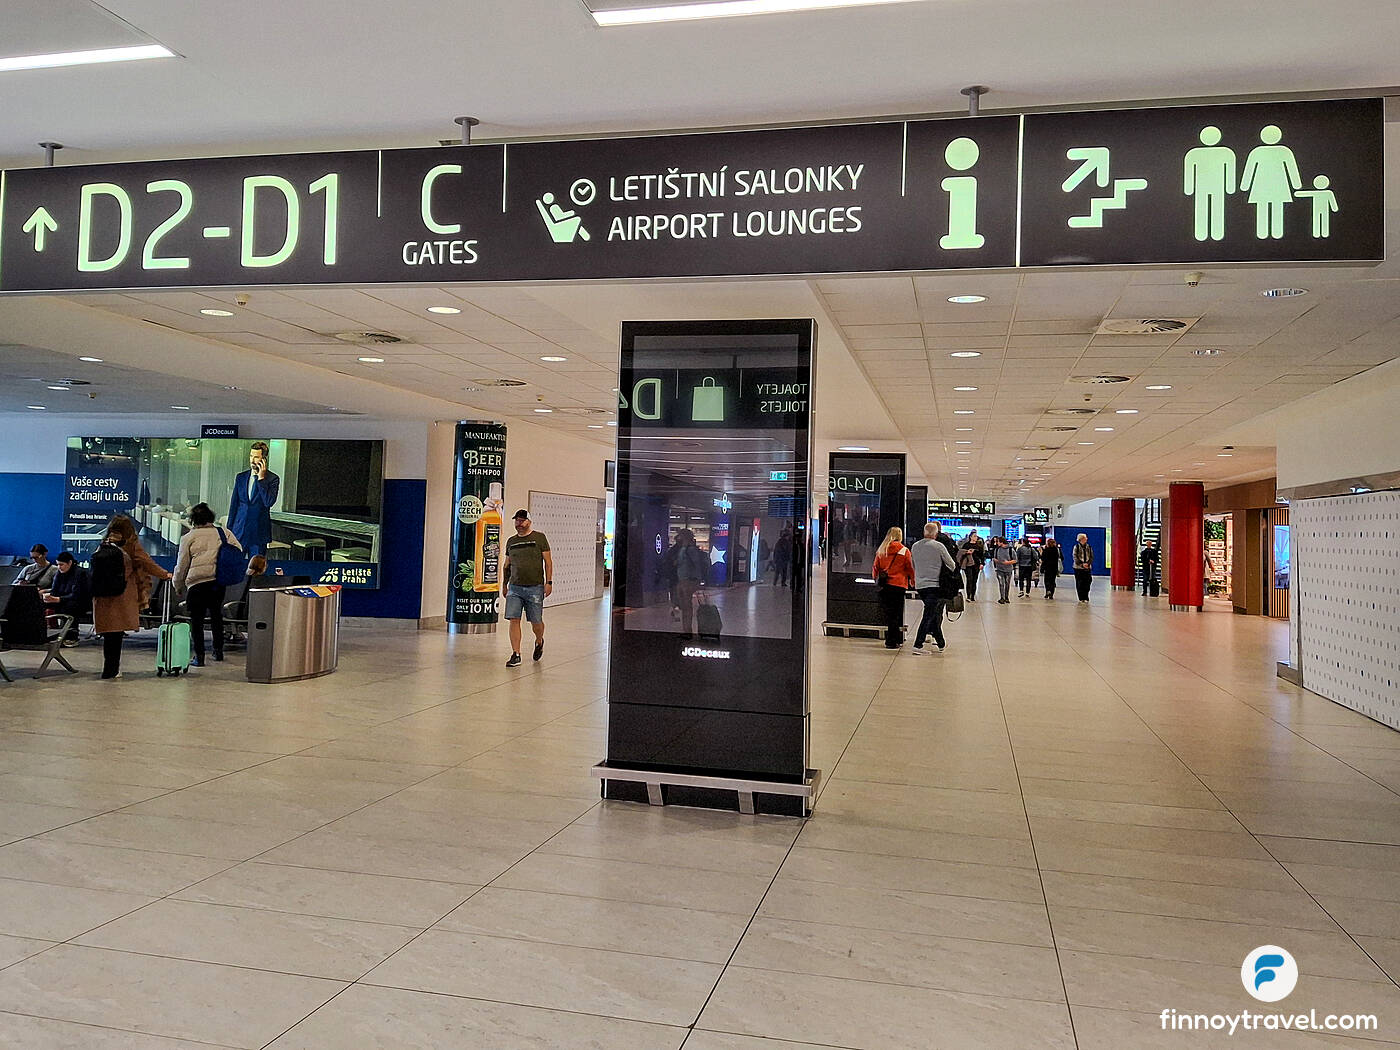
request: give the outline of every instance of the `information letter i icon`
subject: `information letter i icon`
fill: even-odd
[[[948,195],[948,233],[939,240],[942,249],[975,249],[983,247],[986,239],[977,232],[977,177],[968,175],[944,177],[940,185]],[[946,163],[955,171],[966,171],[975,166],[980,156],[980,149],[975,141],[966,137],[960,137],[947,144],[944,155]]]

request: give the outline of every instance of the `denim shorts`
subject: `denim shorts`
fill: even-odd
[[[506,608],[505,617],[508,621],[520,619],[522,615],[532,624],[543,623],[544,585],[525,586],[512,583],[507,586]]]

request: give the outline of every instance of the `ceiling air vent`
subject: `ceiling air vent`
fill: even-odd
[[[402,338],[388,333],[369,331],[347,331],[333,333],[333,337],[341,341],[357,345],[386,345],[402,343]]]
[[[497,378],[495,379],[481,379],[473,380],[473,383],[482,387],[513,388],[528,385],[523,381],[506,378]]]
[[[1045,414],[1051,416],[1092,416],[1098,414],[1098,410],[1090,408],[1053,408],[1047,410]]]
[[[1068,382],[1081,385],[1111,385],[1131,382],[1131,378],[1127,376],[1099,374],[1101,375],[1087,375],[1071,376]]]
[[[1105,318],[1094,334],[1099,335],[1152,335],[1181,333],[1190,328],[1200,318],[1153,318],[1149,319],[1131,318]]]

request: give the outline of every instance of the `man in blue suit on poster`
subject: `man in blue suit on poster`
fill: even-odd
[[[244,551],[249,557],[265,553],[266,546],[272,537],[270,511],[277,500],[280,488],[280,478],[268,469],[269,448],[264,441],[256,441],[250,447],[250,470],[238,473],[234,484],[227,521],[227,526],[237,538]]]

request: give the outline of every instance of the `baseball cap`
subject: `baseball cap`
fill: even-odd
[[[529,519],[529,512],[525,509],[522,508],[513,515],[513,520],[518,520],[524,518]]]

